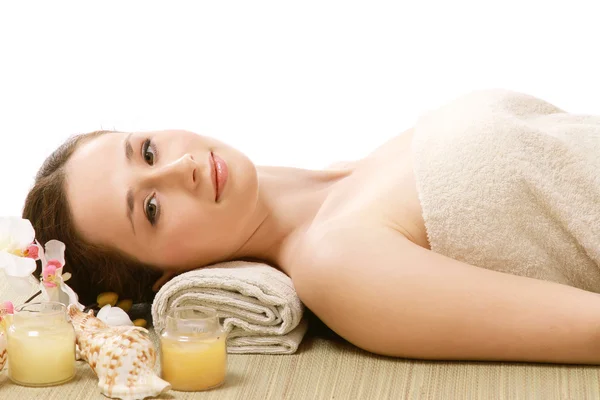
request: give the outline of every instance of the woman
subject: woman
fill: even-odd
[[[557,150],[591,163],[589,149],[600,142],[600,118],[585,119],[593,132],[561,139],[564,123],[574,126],[568,114],[537,98],[505,91],[487,91],[470,94],[438,110],[363,159],[339,168],[319,171],[255,166],[245,155],[219,141],[184,131],[134,132],[96,132],[74,138],[58,149],[43,165],[25,204],[24,217],[31,220],[41,241],[56,238],[67,244],[67,264],[74,276],[70,284],[86,302],[105,289],[146,298],[174,274],[213,263],[235,259],[259,259],[277,267],[291,277],[302,301],[328,326],[350,342],[366,350],[384,355],[432,359],[502,360],[570,363],[596,363],[600,361],[600,313],[598,255],[581,230],[590,220],[564,220],[560,206],[553,208],[557,187],[544,188],[576,165],[559,166],[548,155]],[[562,253],[551,250],[563,246],[582,262],[565,271]],[[559,237],[551,247],[542,238],[554,229]],[[596,196],[600,185],[586,189],[584,195]],[[568,195],[580,193],[574,187]]]

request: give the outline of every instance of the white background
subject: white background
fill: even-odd
[[[318,168],[335,161],[361,157],[389,138],[413,125],[421,113],[465,92],[479,88],[502,87],[534,94],[572,112],[600,114],[600,27],[597,1],[496,1],[398,1],[392,2],[270,1],[142,2],[114,1],[68,3],[56,1],[38,2],[0,1],[0,215],[19,215],[26,192],[44,158],[69,135],[100,129],[135,130],[182,128],[214,136],[242,150],[256,163]]]

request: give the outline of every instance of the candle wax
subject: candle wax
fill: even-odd
[[[70,324],[65,324],[65,328],[53,328],[47,331],[42,329],[35,331],[22,330],[17,332],[11,332],[8,336],[8,343],[9,355],[8,359],[9,377],[16,383],[28,386],[42,386],[62,383],[72,378],[75,373],[75,334]]]
[[[172,384],[173,390],[186,391],[199,391],[213,388],[223,383],[226,373],[226,334],[224,333],[217,337],[196,339],[192,335],[187,341],[166,336],[161,336],[161,350],[162,378]]]

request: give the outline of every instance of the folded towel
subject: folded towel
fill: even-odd
[[[229,353],[291,354],[296,351],[307,329],[307,325],[303,318],[304,307],[297,295],[290,278],[274,268],[261,263],[235,261],[220,264],[184,273],[167,282],[157,294],[152,305],[152,315],[155,328],[160,331],[164,326],[168,310],[180,306],[201,306],[214,309],[222,320],[223,327],[228,333],[227,349]]]
[[[574,114],[566,112],[543,100],[525,94],[503,90],[488,90],[475,92],[459,98],[421,118],[415,127],[412,145],[416,180],[429,240],[433,251],[483,268],[565,284],[600,293],[600,116]]]

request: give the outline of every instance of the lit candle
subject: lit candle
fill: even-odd
[[[12,323],[7,332],[8,352],[8,376],[15,383],[26,386],[45,386],[61,384],[71,379],[75,374],[75,334],[72,325],[67,321],[66,308],[63,304],[54,302],[38,303],[24,304],[16,309],[12,319]]]
[[[214,388],[222,384],[225,380],[227,365],[226,334],[221,328],[216,314],[213,310],[197,307],[182,307],[171,310],[167,317],[165,330],[161,336],[161,358],[162,378],[171,384],[173,390],[186,391],[200,391]]]

